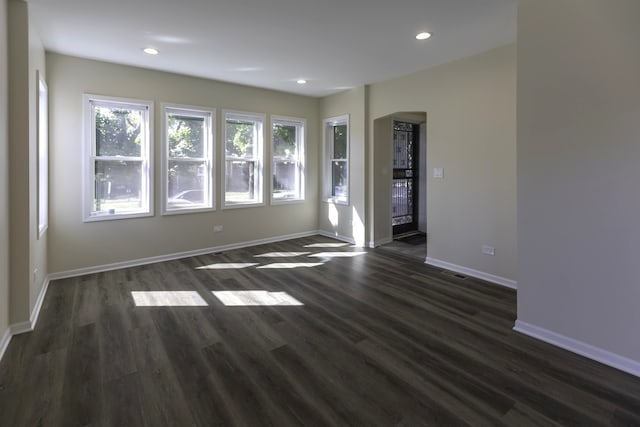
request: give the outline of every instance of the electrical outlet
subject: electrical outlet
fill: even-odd
[[[491,246],[483,245],[482,248],[482,253],[487,255],[494,256],[495,256],[495,248]]]
[[[223,225],[214,225],[213,231],[216,232],[222,232],[223,230]]]

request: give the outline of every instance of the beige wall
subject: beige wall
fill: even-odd
[[[518,139],[519,267],[518,320],[640,362],[640,340],[637,335],[637,327],[640,323],[640,286],[637,281],[640,276],[640,198],[638,194],[640,179],[640,51],[638,47],[640,4],[637,0],[520,0],[519,5],[518,32]]]
[[[37,101],[39,92],[37,78],[38,73],[46,82],[45,50],[39,35],[30,19],[28,28],[29,34],[29,164],[29,227],[30,267],[30,284],[29,309],[32,314],[37,300],[42,290],[48,273],[47,260],[47,243],[48,229],[39,237],[38,224],[38,148],[38,128],[37,113],[38,105]]]
[[[516,45],[511,45],[404,77],[371,85],[369,93],[369,125],[375,134],[374,120],[400,111],[427,112],[427,211],[428,257],[512,281],[516,279],[516,135],[515,118],[516,96]],[[376,223],[372,228],[376,234],[382,231],[375,218],[387,220],[386,205],[375,200],[379,190],[374,184],[368,188],[376,211],[373,216]],[[444,167],[444,179],[434,179],[431,171],[436,167]],[[484,255],[481,251],[482,244],[495,247],[495,256]],[[385,162],[375,152],[376,168]],[[379,174],[380,170],[373,170],[372,176]],[[381,197],[387,197],[386,192],[380,192]]]
[[[36,96],[37,92],[36,69],[45,72],[44,49],[38,35],[29,20],[27,3],[19,0],[9,0],[8,16],[9,20],[9,82],[9,105],[10,109],[9,122],[10,142],[9,146],[10,194],[10,278],[11,282],[10,295],[11,306],[10,315],[10,323],[28,322],[47,275],[46,256],[46,235],[39,239],[37,227],[37,150]]]
[[[51,175],[49,253],[50,271],[56,273],[231,244],[313,231],[317,230],[319,197],[318,193],[319,119],[319,103],[317,99],[178,75],[47,53],[47,67],[50,95],[50,143],[51,147],[50,170]],[[217,108],[216,160],[218,191],[223,182],[220,170],[222,157],[221,110],[228,109],[267,114],[266,132],[269,128],[269,114],[306,118],[307,122],[307,175],[306,202],[297,204],[221,210],[220,192],[216,191],[216,212],[160,216],[160,147],[161,102]],[[155,217],[82,223],[82,97],[84,93],[151,100],[155,102]],[[213,225],[223,225],[225,231],[213,234]],[[270,141],[267,133],[264,141]]]
[[[7,29],[7,0],[0,0],[0,340],[4,337],[9,325],[10,304],[9,283],[9,177],[8,170],[9,166],[8,155],[9,151],[8,132],[8,73],[7,66],[8,62]]]
[[[372,208],[369,213],[370,224],[373,228],[372,232],[373,246],[377,246],[391,241],[393,236],[391,223],[392,219],[391,204],[391,195],[393,172],[393,166],[391,162],[393,158],[392,146],[393,136],[393,116],[387,116],[374,120],[373,137],[373,164],[372,170],[373,187]]]
[[[349,118],[349,205],[332,204],[324,201],[320,204],[319,217],[319,226],[322,231],[354,242],[359,245],[365,245],[366,241],[365,231],[366,227],[365,181],[367,162],[367,123],[366,104],[368,87],[360,87],[330,96],[321,99],[320,110],[321,120],[348,114]],[[319,182],[319,191],[322,191],[322,182]],[[324,199],[325,194],[321,193]]]

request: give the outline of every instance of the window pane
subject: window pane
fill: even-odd
[[[167,131],[169,147],[169,157],[195,157],[200,158],[205,157],[205,119],[202,117],[191,117],[167,114]]]
[[[347,201],[347,182],[348,176],[347,163],[344,161],[332,161],[332,194],[337,200],[342,201]]]
[[[338,125],[333,127],[334,133],[334,145],[333,158],[338,159],[347,159],[347,125]]]
[[[101,156],[122,156],[141,157],[141,145],[144,135],[142,134],[144,119],[143,111],[134,109],[128,109],[120,107],[96,106],[95,111],[96,147],[96,155]]]
[[[260,200],[259,196],[255,190],[256,186],[255,184],[258,177],[258,172],[255,161],[241,160],[233,160],[227,159],[225,170],[226,177],[225,202],[256,202]]]
[[[230,156],[246,158],[254,158],[255,142],[255,127],[253,122],[234,120],[226,120],[226,138],[225,145],[226,155]]]
[[[106,212],[114,214],[130,211],[138,211],[143,208],[143,201],[141,196],[142,190],[142,162],[138,161],[107,161],[95,160],[95,193],[93,207],[93,212]]]
[[[296,162],[283,160],[285,161],[274,161],[273,182],[273,198],[277,200],[281,200],[296,199],[300,198],[300,184],[298,176],[298,168]]]
[[[287,159],[293,159],[298,157],[297,139],[296,134],[298,128],[294,125],[274,124],[273,127],[273,157]]]
[[[206,163],[201,161],[169,161],[168,194],[167,208],[174,209],[203,207],[203,205],[210,205],[207,195],[207,172]]]

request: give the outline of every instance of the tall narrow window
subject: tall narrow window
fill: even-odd
[[[85,189],[85,221],[148,216],[153,215],[150,187],[152,181],[151,170],[151,137],[152,103],[150,102],[85,95],[87,137],[86,141],[87,147]]]
[[[213,111],[169,106],[164,106],[164,112],[165,176],[164,213],[171,213],[190,212],[196,210],[210,210],[214,208],[213,178]]]
[[[224,207],[261,205],[263,201],[263,130],[264,116],[259,114],[226,112],[225,117],[225,180]]]
[[[47,228],[48,224],[48,90],[45,82],[39,72],[37,73],[38,89],[38,108],[37,112],[38,134],[37,140],[38,164],[37,172],[38,178],[38,236],[40,237]]]
[[[300,119],[272,116],[272,147],[271,151],[272,159],[272,203],[280,203],[304,200],[305,172],[304,168],[305,136],[305,120]]]
[[[348,204],[349,198],[349,136],[348,123],[349,117],[346,115],[338,117],[324,120],[324,135],[326,155],[325,168],[325,194],[328,201],[340,204]]]

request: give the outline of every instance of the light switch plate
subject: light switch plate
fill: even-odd
[[[433,177],[436,178],[442,178],[444,177],[444,173],[443,168],[434,168],[433,171]]]

